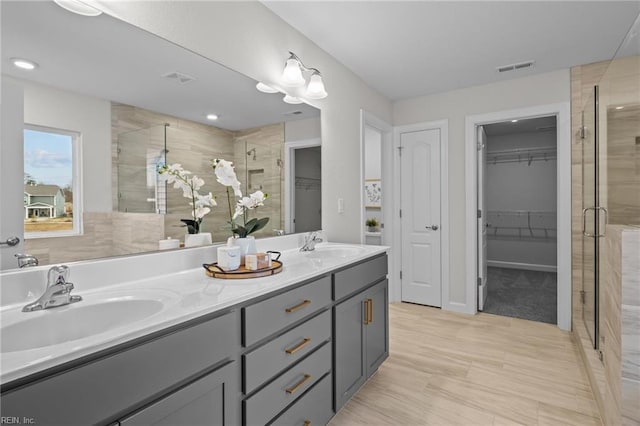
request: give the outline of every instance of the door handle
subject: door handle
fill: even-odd
[[[437,225],[433,225],[429,226],[426,226],[426,229],[430,229],[435,231],[439,229],[439,226]]]
[[[606,226],[608,223],[608,211],[605,207],[597,206],[595,207],[587,207],[582,210],[582,234],[587,237],[604,237],[606,233]],[[604,212],[605,222],[605,226],[604,231],[600,234],[593,234],[586,232],[586,214],[588,210],[593,210],[595,215],[595,212],[600,210]]]

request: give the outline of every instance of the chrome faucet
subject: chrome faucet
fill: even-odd
[[[39,262],[37,258],[34,256],[27,254],[22,254],[18,253],[13,256],[17,258],[18,266],[20,268],[21,268],[33,266],[38,266]]]
[[[323,241],[323,239],[319,237],[317,233],[315,232],[310,232],[305,238],[303,246],[300,249],[301,252],[311,251],[315,250],[315,245]]]
[[[74,303],[82,300],[82,296],[73,296],[70,294],[74,287],[73,284],[67,281],[69,274],[69,267],[62,265],[49,268],[47,286],[43,295],[37,300],[25,306],[22,310],[24,312],[30,312]]]

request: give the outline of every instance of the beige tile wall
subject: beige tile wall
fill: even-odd
[[[242,184],[241,188],[244,195],[260,190],[269,195],[264,206],[251,213],[248,217],[269,217],[270,221],[263,229],[254,234],[257,237],[274,235],[273,229],[284,229],[283,197],[284,175],[283,165],[284,145],[284,123],[281,123],[235,133],[234,137],[235,143],[235,163],[237,175]],[[253,176],[261,176],[259,180],[249,182],[249,176],[253,171]],[[253,151],[249,156],[247,152],[256,148],[255,161]],[[258,173],[261,169],[264,173]]]

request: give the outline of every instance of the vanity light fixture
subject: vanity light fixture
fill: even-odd
[[[13,64],[15,67],[26,70],[33,70],[38,67],[38,64],[32,61],[20,58],[10,58],[10,60]]]
[[[256,85],[257,90],[264,93],[278,93],[279,91],[261,82],[258,82]]]
[[[93,17],[101,15],[102,11],[90,5],[83,1],[77,0],[53,0],[57,5],[68,11],[84,16]]]
[[[287,94],[283,97],[283,101],[286,103],[291,104],[300,104],[304,102],[300,99],[296,97]]]
[[[218,115],[214,114],[207,114],[206,117],[209,120],[214,121],[218,119],[219,118]]]
[[[326,97],[327,93],[325,89],[321,74],[319,70],[315,68],[306,67],[295,53],[289,52],[291,56],[287,59],[282,76],[282,84],[291,87],[301,87],[305,85],[306,81],[303,75],[303,72],[312,72],[305,94],[305,96],[310,99],[322,99]]]

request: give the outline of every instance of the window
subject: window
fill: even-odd
[[[81,234],[80,173],[80,152],[79,133],[31,125],[26,125],[24,131],[24,228],[26,238],[34,238],[68,236]]]

